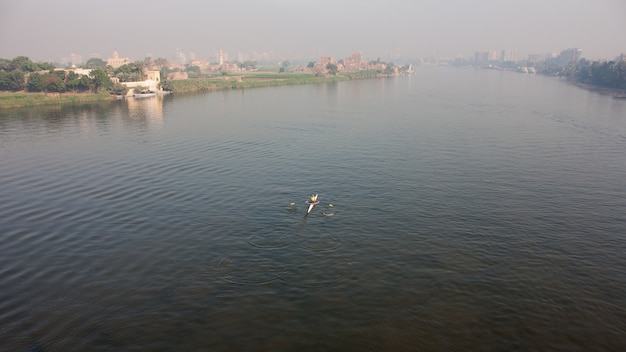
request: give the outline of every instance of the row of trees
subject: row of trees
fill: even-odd
[[[626,90],[626,61],[621,61],[617,62],[611,61],[590,61],[582,58],[577,64],[570,65],[563,70],[563,75],[569,79],[577,82],[611,88]]]
[[[72,71],[68,72],[64,71],[56,71],[53,69],[44,73],[37,72],[25,73],[19,70],[8,72],[4,71],[0,71],[0,90],[7,91],[20,91],[25,90],[29,92],[56,92],[61,93],[70,91],[73,92],[86,92],[88,91],[97,92],[111,88],[113,84],[106,72],[100,69],[93,69],[88,76],[83,75],[79,75]]]
[[[56,71],[54,65],[49,63],[37,63],[24,56],[19,56],[11,60],[0,59],[0,90],[9,91],[20,91],[25,90],[29,92],[83,92],[90,91],[97,92],[103,90],[107,90],[113,86],[109,76],[102,68],[95,68],[90,72],[89,76],[80,75],[72,71]]]
[[[561,64],[558,59],[550,58],[534,65],[538,73],[547,75],[563,77],[575,82],[594,85],[603,87],[626,90],[626,61],[591,61],[586,59],[582,59],[577,62],[566,65]]]
[[[540,62],[529,63],[524,64],[535,68],[537,73],[552,76],[564,77],[572,81],[586,84],[590,84],[603,87],[626,90],[626,61],[591,61],[586,59],[582,59],[575,63],[565,65],[557,58],[549,58]],[[458,59],[451,63],[455,66],[470,66],[474,63],[470,60]],[[500,68],[507,69],[516,69],[520,64],[513,62],[500,64]]]
[[[24,56],[19,56],[11,60],[0,58],[0,72],[11,72],[15,71],[28,72],[35,72],[37,71],[54,69],[56,67],[50,63],[38,63],[31,61],[28,57]]]
[[[145,67],[151,68],[166,63],[165,59],[152,60],[151,58],[123,65],[115,69],[108,65],[101,59],[89,59],[84,67],[92,70],[88,76],[78,74],[70,70],[55,70],[54,64],[44,63],[36,63],[24,56],[19,56],[12,60],[0,59],[0,91],[56,92],[60,93],[67,92],[94,92],[109,91],[113,94],[125,94],[126,88],[120,84],[113,84],[110,77],[116,77],[121,82],[130,82],[146,80]],[[171,90],[171,83],[162,80],[163,90]],[[167,73],[162,71],[162,75]]]

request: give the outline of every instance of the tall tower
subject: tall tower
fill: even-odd
[[[221,48],[219,51],[219,64],[220,66],[223,65],[223,51]]]

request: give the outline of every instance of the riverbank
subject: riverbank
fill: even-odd
[[[0,108],[13,108],[29,106],[49,105],[71,103],[82,103],[116,99],[116,97],[107,93],[99,93],[95,94],[91,93],[39,93],[17,92],[0,92]]]
[[[601,86],[585,83],[578,82],[571,80],[566,80],[571,84],[583,89],[595,92],[601,94],[610,96],[617,99],[626,99],[626,90]]]
[[[239,74],[217,75],[205,77],[171,81],[174,93],[197,92],[233,89],[245,89],[267,87],[289,85],[314,84],[328,82],[344,81],[356,79],[364,79],[382,77],[377,71],[362,71],[353,73],[341,73],[334,76],[317,76],[312,74],[302,73],[284,73],[264,72]]]
[[[287,73],[261,72],[237,74],[217,75],[180,80],[172,80],[172,93],[208,92],[213,91],[235,89],[245,89],[289,85],[314,84],[328,82],[387,77],[373,70],[350,73],[340,73],[334,76],[318,76],[306,73]],[[90,93],[39,93],[17,92],[0,92],[0,108],[12,108],[32,106],[73,103],[81,103],[112,100],[118,99],[116,96],[105,93],[94,94]]]

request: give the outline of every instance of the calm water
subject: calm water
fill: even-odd
[[[211,93],[89,105],[0,111],[0,351],[195,351],[283,351],[306,350],[403,351],[624,350],[626,346],[626,101],[583,90],[552,78],[506,72],[423,67],[412,77]],[[317,191],[322,203],[306,217],[304,200]]]

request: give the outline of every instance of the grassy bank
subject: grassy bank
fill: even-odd
[[[290,85],[313,84],[318,83],[370,78],[379,76],[375,71],[362,71],[354,73],[339,74],[335,76],[320,77],[310,74],[282,73],[257,73],[235,74],[215,76],[183,80],[176,80],[172,81],[173,89],[174,93],[194,92],[203,91],[212,91],[228,89],[244,89],[266,87]]]
[[[354,73],[340,73],[335,76],[319,77],[312,74],[298,73],[257,72],[253,73],[205,76],[200,78],[172,81],[173,92],[178,93],[212,91],[232,89],[246,89],[277,86],[311,84],[380,77],[381,75],[375,71],[362,71]],[[0,92],[0,108],[9,108],[55,104],[78,103],[112,100],[116,98],[106,93],[95,94],[85,93],[65,93],[57,94],[14,92]]]
[[[116,98],[107,93],[94,94],[86,93],[77,94],[69,93],[63,93],[58,95],[41,93],[5,92],[0,92],[0,108],[9,108],[40,105],[90,102],[115,99]]]

